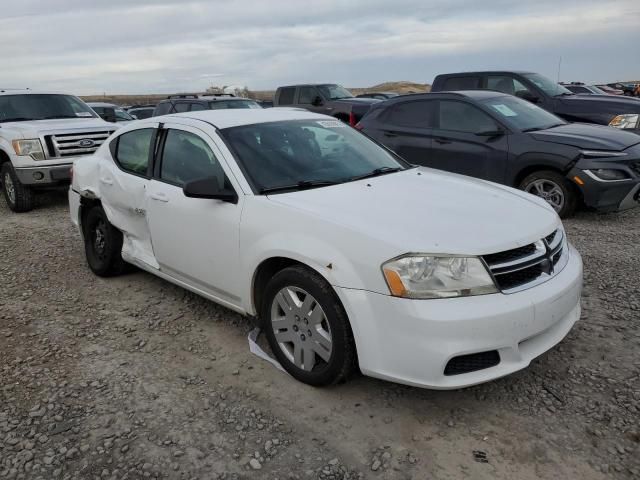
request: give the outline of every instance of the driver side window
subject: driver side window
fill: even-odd
[[[318,96],[318,93],[316,89],[312,87],[300,87],[298,103],[303,104],[311,104],[316,96]]]
[[[226,177],[222,168],[211,149],[202,138],[192,133],[175,129],[168,129],[166,135],[163,148],[160,169],[160,179],[168,183],[181,187],[191,181],[214,177],[217,179],[220,189],[224,188]]]
[[[515,78],[510,76],[503,76],[494,75],[487,77],[487,88],[491,90],[495,90],[506,94],[519,96],[525,93],[534,94],[528,88]]]

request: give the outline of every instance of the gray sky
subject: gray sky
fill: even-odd
[[[640,0],[483,0],[234,0],[218,1],[158,0],[1,0],[0,33],[3,66],[0,72],[0,87],[24,87],[60,90],[78,94],[107,93],[158,93],[201,90],[212,84],[246,85],[251,89],[270,89],[286,83],[307,82],[335,82],[350,86],[370,86],[384,81],[405,80],[430,83],[438,73],[482,69],[529,69],[556,79],[559,56],[562,56],[561,80],[595,82],[640,79]]]

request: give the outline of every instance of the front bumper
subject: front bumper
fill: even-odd
[[[626,163],[610,162],[594,160],[588,161],[583,160],[567,174],[567,178],[573,182],[581,191],[584,203],[588,207],[604,212],[612,212],[625,210],[640,206],[640,174],[635,171]],[[623,180],[610,181],[598,180],[584,170],[595,170],[599,168],[610,168],[624,170],[631,178]]]
[[[40,185],[44,186],[60,184],[69,184],[71,177],[71,169],[72,163],[68,163],[68,164],[32,167],[17,167],[14,169],[19,180],[23,185],[36,186]]]
[[[578,252],[570,246],[568,263],[562,271],[545,283],[514,294],[497,294],[449,299],[427,300],[402,299],[371,292],[337,287],[336,290],[349,316],[356,343],[360,367],[364,374],[409,385],[439,389],[454,389],[481,383],[507,375],[528,366],[532,360],[562,340],[580,317],[580,297],[582,286],[582,262]],[[453,375],[444,375],[446,365],[453,357],[496,350],[500,356],[498,365],[472,372]]]

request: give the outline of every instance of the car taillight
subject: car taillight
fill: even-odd
[[[357,124],[357,121],[354,113],[351,111],[349,115],[349,125],[353,127]]]

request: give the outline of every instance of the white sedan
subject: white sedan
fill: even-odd
[[[568,242],[559,217],[543,200],[504,186],[426,168],[415,168],[349,126],[329,117],[295,109],[269,109],[190,112],[141,120],[119,130],[91,157],[75,162],[70,197],[71,218],[83,235],[88,265],[99,276],[117,275],[127,262],[254,319],[264,328],[274,356],[292,376],[310,385],[324,385],[342,380],[359,367],[363,374],[412,385],[434,388],[458,388],[494,379],[526,367],[532,360],[562,340],[580,316],[582,265],[580,255]]]

